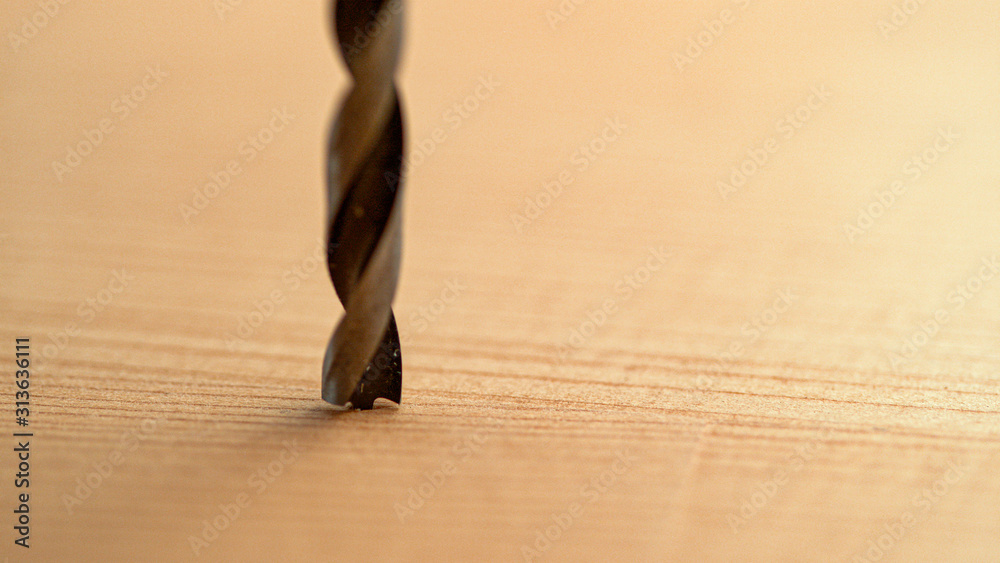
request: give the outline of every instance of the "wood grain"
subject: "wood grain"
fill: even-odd
[[[890,31],[895,3],[850,1],[822,7],[790,2],[587,2],[550,23],[557,1],[411,2],[402,84],[410,127],[404,270],[396,307],[404,342],[404,405],[365,413],[333,413],[318,396],[323,348],[341,310],[316,255],[323,230],[323,150],[330,116],[347,80],[328,39],[326,5],[313,1],[287,6],[245,2],[218,15],[211,2],[67,4],[30,38],[4,47],[0,100],[3,209],[0,246],[0,356],[13,358],[13,338],[28,335],[33,342],[31,550],[16,547],[6,511],[2,553],[13,560],[246,561],[302,560],[989,561],[1000,559],[1000,323],[1000,280],[988,264],[1000,257],[1000,36],[997,4],[983,0],[925,4]],[[104,120],[110,120],[98,146],[61,174],[53,169]],[[27,2],[5,10],[0,28],[18,33],[37,6]],[[3,511],[12,510],[14,456],[3,445]],[[204,186],[233,162],[229,183],[216,194]],[[736,166],[748,174],[746,182],[720,191]],[[259,151],[245,145],[266,126]]]

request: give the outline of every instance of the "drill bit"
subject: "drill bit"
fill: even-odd
[[[330,135],[328,166],[328,262],[331,279],[345,312],[328,345],[323,368],[322,392],[324,400],[337,406],[371,410],[377,397],[400,403],[402,366],[399,336],[391,305],[396,289],[400,267],[403,123],[395,78],[402,38],[402,0],[334,0],[333,16],[336,41],[354,83],[341,108]]]

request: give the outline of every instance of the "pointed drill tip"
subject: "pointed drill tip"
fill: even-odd
[[[359,384],[358,388],[348,394],[346,399],[341,391],[342,387],[333,382],[323,388],[323,399],[337,410],[370,410],[382,407],[399,406],[401,402],[399,394],[384,393],[380,394],[365,389],[363,384]]]
[[[324,361],[322,385],[322,398],[332,405],[341,409],[357,408],[351,400],[354,389],[360,382],[352,378],[344,370],[343,366],[337,364],[334,360],[333,340],[331,340]]]
[[[401,359],[398,354],[380,370],[378,365],[369,365],[356,383],[351,377],[336,366],[328,354],[325,360],[322,396],[325,401],[341,409],[371,410],[376,407],[376,403],[390,402],[397,405],[401,404],[401,384],[402,368]]]
[[[349,395],[345,396],[341,390],[342,386],[338,385],[335,379],[329,379],[323,383],[322,396],[323,400],[340,410],[348,410],[353,408],[353,404],[350,402]]]

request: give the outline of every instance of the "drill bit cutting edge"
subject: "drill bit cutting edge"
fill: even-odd
[[[328,166],[328,262],[331,279],[345,312],[328,345],[323,368],[322,394],[325,401],[337,406],[371,410],[379,397],[400,403],[402,363],[398,331],[391,306],[397,286],[401,253],[401,205],[402,187],[403,123],[395,78],[402,38],[403,0],[334,0],[334,34],[355,85],[346,97],[330,135]]]

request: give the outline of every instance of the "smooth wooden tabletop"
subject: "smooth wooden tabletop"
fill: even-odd
[[[9,3],[1,17],[0,359],[5,367],[1,411],[9,432],[30,431],[30,486],[15,488],[17,439],[2,444],[2,555],[14,561],[446,561],[998,561],[1000,545],[1000,10],[992,0],[802,2],[798,1],[409,1],[406,52],[399,77],[409,123],[404,265],[395,309],[404,341],[403,404],[370,412],[335,413],[320,398],[320,368],[327,340],[342,311],[323,265],[324,153],[330,119],[349,83],[329,37],[328,5],[225,1],[70,3],[62,1]],[[17,337],[30,338],[30,426],[14,424]],[[16,545],[19,495],[28,492],[29,550]]]

